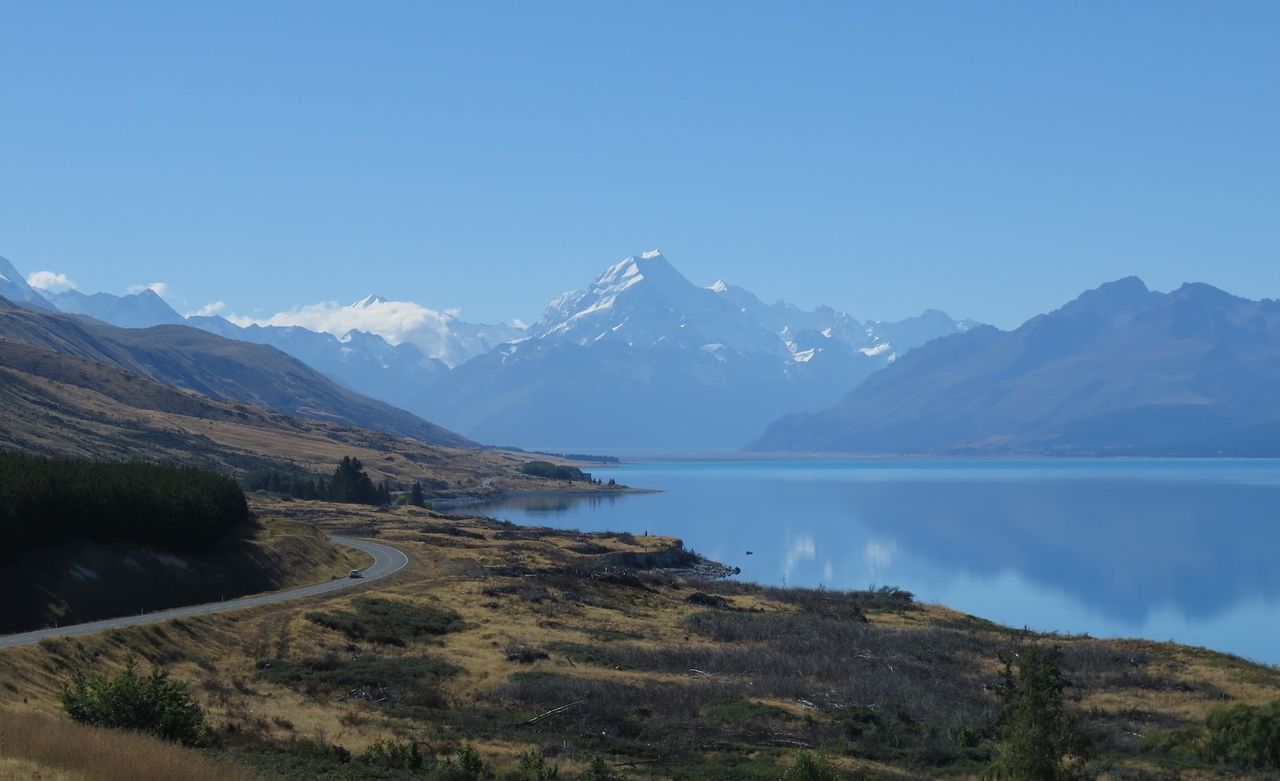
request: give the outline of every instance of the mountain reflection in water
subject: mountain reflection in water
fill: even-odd
[[[682,537],[690,548],[743,569],[743,578],[767,583],[852,588],[885,582],[916,592],[920,597],[1015,626],[1105,635],[1134,635],[1205,645],[1276,664],[1280,657],[1280,568],[1273,567],[1274,551],[1280,548],[1280,461],[960,461],[832,462],[700,462],[639,464],[608,471],[618,482],[664,491],[641,495],[521,497],[480,509],[511,521],[594,530],[646,532]]]

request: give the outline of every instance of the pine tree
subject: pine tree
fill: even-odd
[[[412,487],[410,493],[409,504],[418,507],[425,507],[425,502],[422,485],[420,482],[415,482]]]
[[[1028,645],[1017,654],[1016,673],[1013,660],[1006,660],[999,691],[1005,703],[1001,715],[1003,739],[997,756],[988,772],[988,777],[1005,781],[1055,781],[1085,777],[1078,763],[1091,753],[1090,739],[1080,730],[1078,717],[1065,707],[1062,694],[1068,685],[1059,668],[1059,653]],[[1063,763],[1069,757],[1076,761],[1073,765]]]

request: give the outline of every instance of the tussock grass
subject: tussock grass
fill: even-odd
[[[92,779],[96,781],[136,781],[140,779],[182,779],[186,781],[251,781],[258,777],[245,770],[211,758],[200,753],[137,734],[89,727],[42,714],[0,709],[0,778],[66,780]]]

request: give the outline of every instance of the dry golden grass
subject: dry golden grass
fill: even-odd
[[[542,456],[513,452],[472,450],[433,445],[351,425],[283,415],[255,405],[216,400],[154,382],[114,367],[0,338],[0,349],[7,357],[0,369],[0,447],[42,454],[106,460],[142,459],[193,463],[235,473],[272,465],[284,465],[309,472],[329,474],[344,456],[358,457],[375,480],[407,485],[418,480],[433,486],[432,492],[441,495],[495,494],[505,491],[559,490],[564,483],[520,474],[520,464]],[[605,491],[607,487],[576,484],[578,491]]]
[[[613,605],[567,600],[562,592],[538,603],[519,590],[538,581],[526,573],[593,559],[576,551],[588,544],[616,552],[659,552],[674,542],[660,537],[617,538],[547,530],[513,529],[479,519],[461,520],[414,508],[376,511],[311,502],[285,502],[255,496],[253,509],[273,525],[297,524],[332,531],[354,527],[408,552],[411,564],[399,574],[353,593],[63,641],[0,653],[0,702],[34,711],[54,712],[57,688],[72,668],[118,667],[128,652],[165,662],[178,678],[190,681],[214,724],[238,724],[278,739],[324,733],[331,740],[357,753],[377,737],[419,735],[424,724],[392,716],[367,703],[317,698],[261,678],[258,661],[372,653],[386,657],[432,655],[462,669],[442,687],[453,708],[484,704],[516,672],[543,671],[598,681],[682,685],[690,676],[576,663],[558,652],[527,665],[508,661],[506,650],[511,643],[546,649],[558,642],[588,643],[584,630],[624,633],[631,648],[653,651],[674,647],[712,648],[713,640],[691,632],[685,619],[702,610],[685,600],[704,584],[675,580],[646,589],[597,586]],[[1084,647],[1146,657],[1145,673],[1164,682],[1155,687],[1140,682],[1084,691],[1078,707],[1116,716],[1137,711],[1176,721],[1196,721],[1221,702],[1215,690],[1238,702],[1262,704],[1280,696],[1280,672],[1223,656],[1167,644],[1063,637],[1054,641],[1063,648]],[[397,648],[357,642],[305,618],[309,611],[348,609],[357,594],[379,596],[457,611],[468,628],[427,644]],[[948,624],[978,633],[1004,631],[937,605],[869,614],[871,625],[887,631],[915,631]],[[513,729],[510,734],[481,739],[476,746],[501,768],[511,766],[519,754],[537,744],[537,734]],[[775,600],[768,592],[733,593],[734,608],[753,614],[796,613],[797,604]],[[994,680],[1000,664],[994,657],[973,655],[962,659],[976,682]],[[782,698],[757,698],[801,719],[828,720],[830,715]],[[921,777],[887,763],[859,759],[841,761],[888,778]],[[558,759],[564,772],[579,766],[577,757]],[[437,734],[448,727],[428,725]],[[646,777],[639,769],[627,777]]]
[[[38,713],[0,709],[0,779],[40,779],[50,781],[138,781],[142,779],[181,779],[185,781],[249,781],[258,777],[237,767],[143,735],[90,727]]]

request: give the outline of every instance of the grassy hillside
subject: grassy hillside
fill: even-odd
[[[62,719],[20,710],[0,709],[0,781],[135,781],[142,777],[158,779],[182,779],[186,781],[250,781],[258,777],[250,771],[144,736],[84,726]]]
[[[1059,636],[1029,636],[936,606],[921,605],[893,590],[851,593],[776,589],[694,579],[648,566],[689,564],[673,540],[526,528],[408,508],[376,513],[313,502],[277,502],[257,497],[253,508],[263,516],[375,537],[408,551],[411,565],[401,574],[349,595],[41,644],[0,654],[0,703],[52,713],[56,689],[72,668],[118,666],[129,651],[166,663],[192,683],[225,740],[224,754],[274,778],[410,777],[361,765],[359,755],[379,738],[417,743],[427,756],[449,756],[465,741],[501,773],[514,772],[520,754],[535,748],[570,778],[600,755],[614,776],[629,779],[777,779],[800,747],[823,749],[845,772],[867,778],[978,778],[994,750],[993,737],[983,729],[996,711],[1001,658],[1026,642],[1061,647],[1070,703],[1098,744],[1101,777],[1119,780],[1268,777],[1140,752],[1141,736],[1201,720],[1222,702],[1262,704],[1280,698],[1280,671],[1211,652],[1162,643]],[[340,751],[316,746],[341,745],[357,757],[343,763]]]
[[[237,475],[255,469],[283,466],[307,473],[329,474],[344,456],[359,457],[374,478],[406,487],[417,480],[423,482],[430,496],[490,494],[506,491],[556,489],[557,481],[522,474],[518,467],[534,456],[433,446],[420,441],[353,426],[288,416],[255,405],[216,400],[166,385],[121,368],[0,337],[0,448],[47,455],[109,460],[143,459],[197,465]]]
[[[35,311],[19,307],[0,297],[0,336],[14,341],[120,368],[173,387],[194,391],[210,398],[250,403],[290,415],[359,426],[435,444],[459,447],[475,446],[470,440],[404,411],[352,391],[273,347],[228,339],[187,326],[167,325],[143,329],[120,329],[86,317]]]

